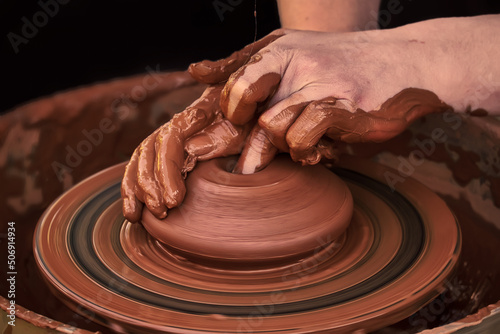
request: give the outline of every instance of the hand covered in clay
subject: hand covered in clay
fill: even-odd
[[[267,108],[259,117],[260,132],[256,128],[238,164],[238,172],[252,173],[265,167],[272,159],[276,148],[282,151],[289,152],[293,160],[308,164],[316,164],[324,155],[333,152],[321,139],[326,136],[334,140],[350,143],[369,141],[384,141],[402,132],[412,120],[427,113],[449,108],[436,95],[427,90],[419,89],[404,90],[410,87],[429,88],[428,77],[424,73],[431,60],[424,61],[427,48],[419,42],[382,32],[366,32],[341,34],[298,31],[287,31],[284,35],[254,55],[251,60],[232,75],[222,91],[221,104],[223,113],[232,123],[242,125],[254,118],[259,105],[265,103]],[[364,39],[356,44],[358,38]]]
[[[325,156],[332,159],[336,142],[380,142],[391,138],[402,132],[412,121],[426,114],[454,109],[460,112],[469,108],[500,109],[500,85],[491,79],[500,77],[500,66],[487,55],[500,53],[500,21],[496,15],[470,18],[454,18],[426,21],[389,30],[378,30],[347,33],[328,33],[286,30],[279,30],[223,60],[214,62],[206,61],[191,65],[189,71],[195,79],[211,85],[199,100],[147,138],[135,152],[127,168],[122,185],[123,209],[125,217],[131,221],[139,221],[143,203],[159,218],[165,217],[168,209],[180,204],[186,194],[182,176],[191,169],[196,161],[238,153],[248,136],[235,172],[252,173],[265,167],[279,150],[290,153],[293,160],[308,164],[317,163]]]
[[[345,33],[332,33],[282,30],[283,35],[254,55],[249,62],[232,74],[222,91],[221,102],[222,113],[234,124],[245,124],[259,114],[258,127],[253,130],[252,137],[247,143],[236,169],[244,173],[252,173],[269,163],[277,149],[290,153],[293,160],[308,164],[318,163],[322,156],[333,154],[331,143],[324,138],[349,143],[372,141],[379,142],[389,139],[400,133],[415,119],[426,114],[450,109],[449,103],[454,109],[465,107],[463,101],[469,88],[462,85],[470,74],[466,72],[476,60],[466,43],[473,42],[475,47],[481,48],[470,28],[476,29],[483,22],[485,32],[489,24],[478,18],[444,19],[423,22],[394,29]],[[205,71],[216,78],[217,68],[202,62],[191,67],[206,67]],[[212,82],[208,76],[198,79],[208,83]],[[475,70],[478,75],[488,68]]]
[[[244,64],[256,52],[261,48],[276,39],[280,34],[271,34],[260,40],[231,55],[228,59],[218,62],[204,62],[210,64],[209,71],[205,66],[191,67],[190,72],[195,77],[209,77],[213,84],[208,87],[200,98],[192,103],[187,109],[176,115],[144,140],[134,152],[127,166],[122,183],[121,191],[123,200],[123,211],[125,218],[132,222],[136,222],[140,220],[144,203],[156,217],[161,219],[167,217],[167,210],[177,206],[183,201],[186,192],[184,181],[186,174],[194,168],[196,162],[240,153],[250,130],[254,123],[250,121],[240,125],[235,125],[224,118],[220,108],[220,96],[224,84],[218,83],[227,81],[229,75]]]

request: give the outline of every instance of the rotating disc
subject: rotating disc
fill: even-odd
[[[152,238],[140,224],[131,224],[123,218],[121,211],[120,184],[125,165],[121,164],[103,171],[80,183],[54,202],[41,218],[34,235],[34,248],[38,266],[56,294],[74,309],[91,311],[97,320],[110,326],[145,332],[197,333],[215,332],[234,333],[241,332],[274,333],[315,333],[323,331],[350,332],[357,329],[373,330],[387,326],[409,316],[442,292],[444,281],[453,271],[460,252],[460,232],[454,216],[439,197],[415,181],[408,179],[395,191],[385,184],[384,167],[364,160],[363,164],[350,162],[335,171],[349,187],[354,199],[353,219],[342,237],[334,241],[317,240],[319,246],[313,255],[294,263],[263,269],[222,269],[188,261]]]

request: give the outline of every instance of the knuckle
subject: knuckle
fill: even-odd
[[[227,120],[224,120],[220,122],[219,125],[223,132],[225,134],[231,138],[237,137],[239,134],[238,130],[231,122]]]
[[[302,141],[297,138],[294,134],[289,132],[286,136],[286,141],[291,151],[299,152],[304,151],[307,149],[307,145]]]
[[[278,129],[270,123],[265,120],[258,119],[258,124],[261,129],[262,129],[265,135],[268,139],[271,142],[276,145],[278,143],[285,138],[282,137],[284,137]]]
[[[249,80],[239,73],[237,72],[236,72],[231,75],[229,85],[226,85],[227,89],[228,89],[227,96],[230,97],[234,97],[245,98],[247,94],[248,96],[248,91],[252,84]]]
[[[272,133],[273,131],[273,125],[272,127],[273,119],[275,117],[264,114],[258,118],[258,124],[262,129],[268,133]]]

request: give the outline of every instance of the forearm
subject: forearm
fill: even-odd
[[[342,32],[365,30],[378,28],[377,20],[380,0],[277,0],[282,28],[301,30]]]
[[[423,48],[431,48],[431,56],[426,60],[428,68],[422,69],[430,89],[436,93],[441,99],[459,112],[468,110],[485,109],[491,114],[500,115],[500,15],[488,15],[486,16],[440,19],[422,22],[400,28],[401,36],[421,44]]]

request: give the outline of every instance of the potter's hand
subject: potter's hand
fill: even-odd
[[[251,173],[263,168],[270,160],[267,148],[273,146],[282,151],[289,152],[293,160],[308,164],[316,164],[326,153],[332,153],[332,149],[320,144],[320,139],[325,135],[331,139],[349,143],[368,141],[383,141],[400,133],[417,117],[436,110],[444,110],[448,107],[432,93],[425,90],[412,90],[404,92],[404,88],[413,87],[429,88],[424,68],[429,62],[422,62],[427,47],[418,42],[413,42],[388,32],[375,31],[343,34],[294,31],[288,31],[285,35],[257,53],[248,64],[242,67],[231,76],[222,93],[221,104],[224,115],[235,124],[244,124],[255,116],[258,104],[266,103],[268,109],[259,116],[260,135],[248,142],[237,167],[240,172]]]
[[[261,128],[247,144],[237,167],[242,173],[251,173],[265,166],[269,158],[269,148],[273,146],[290,153],[294,160],[309,164],[317,163],[323,154],[333,151],[321,144],[320,138],[326,138],[349,143],[371,141],[378,142],[386,140],[402,132],[414,119],[431,112],[448,110],[448,103],[456,110],[463,110],[470,106],[475,109],[492,102],[491,100],[469,101],[465,99],[480,86],[481,75],[487,80],[492,77],[488,68],[494,68],[494,73],[499,74],[499,65],[488,59],[482,49],[498,48],[497,44],[480,37],[491,36],[491,29],[499,31],[498,16],[486,17],[432,20],[389,30],[346,33],[321,33],[290,30],[253,56],[249,63],[238,69],[229,79],[222,92],[221,105],[224,115],[235,124],[245,124],[259,112],[258,107],[264,104],[266,111],[261,114],[258,121]],[[497,104],[499,95],[497,86],[492,92]]]
[[[157,218],[164,218],[167,214],[167,210],[177,206],[183,201],[186,192],[184,181],[185,174],[193,169],[197,161],[201,161],[240,153],[246,138],[253,123],[249,122],[243,125],[235,125],[224,119],[219,106],[221,92],[223,85],[218,83],[227,80],[230,74],[240,67],[256,52],[280,36],[281,32],[277,31],[233,54],[227,59],[215,62],[205,61],[192,65],[189,70],[192,76],[202,82],[211,83],[202,96],[184,111],[174,116],[172,120],[162,126],[143,141],[140,146],[136,148],[126,169],[122,184],[123,212],[125,217],[132,222],[136,222],[140,220],[144,203]]]
[[[127,166],[122,183],[123,212],[125,217],[132,222],[139,222],[144,203],[157,218],[164,218],[167,214],[167,210],[177,206],[183,201],[186,191],[184,183],[184,176],[195,166],[195,161],[236,154],[240,152],[250,129],[250,123],[241,126],[235,125],[224,119],[219,107],[219,101],[222,85],[215,85],[207,88],[202,96],[182,112],[174,116],[170,121],[159,128],[142,142],[140,146],[136,148]]]

